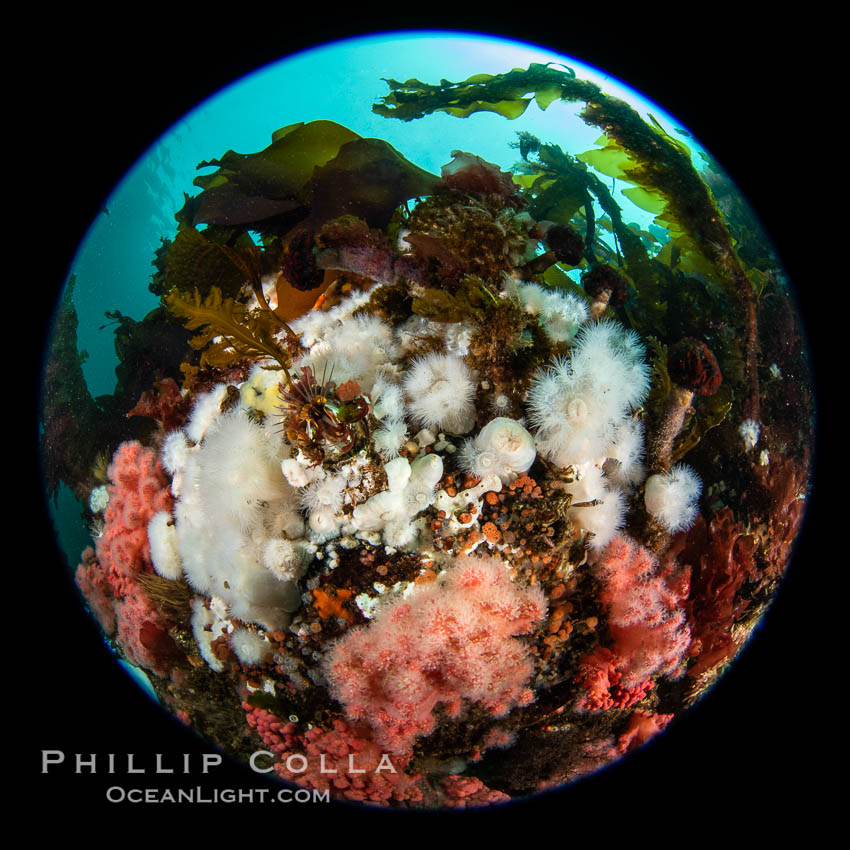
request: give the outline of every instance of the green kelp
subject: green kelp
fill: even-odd
[[[383,116],[409,121],[422,117],[435,111],[443,111],[456,117],[466,117],[478,111],[492,111],[511,119],[521,116],[531,102],[530,93],[541,108],[546,109],[555,99],[574,100],[588,100],[601,94],[601,89],[593,83],[577,79],[574,72],[565,66],[563,71],[549,64],[532,63],[527,70],[517,69],[499,75],[477,74],[458,84],[442,79],[439,85],[431,85],[412,78],[402,82],[384,77],[392,92],[373,106],[373,111]]]
[[[564,224],[574,223],[585,232],[585,262],[592,264],[600,260],[619,266],[634,285],[635,293],[630,309],[640,316],[642,328],[649,333],[663,333],[666,309],[665,290],[671,278],[670,271],[653,261],[640,230],[624,222],[620,208],[605,183],[578,158],[565,154],[558,145],[544,143],[529,134],[515,143],[523,155],[522,173],[516,178],[530,196],[529,212],[539,219],[548,219]],[[599,228],[609,229],[615,238],[612,247],[600,235]],[[599,204],[605,216],[597,221],[593,201]]]
[[[336,122],[315,121],[307,124],[299,123],[274,131],[270,145],[258,153],[244,154],[228,151],[218,159],[200,162],[198,168],[216,167],[215,172],[197,177],[194,181],[203,191],[193,199],[187,199],[186,212],[192,211],[191,220],[193,224],[204,223],[236,227],[265,222],[269,228],[274,220],[308,204],[308,186],[315,167],[324,165],[336,156],[343,145],[360,137]]]
[[[315,121],[305,124],[295,124],[274,132],[272,143],[260,152],[246,155],[229,151],[220,158],[200,163],[199,168],[216,167],[216,172],[196,177],[195,182],[203,191],[187,201],[177,218],[183,227],[204,224],[231,229],[232,234],[253,230],[261,236],[264,245],[268,246],[272,239],[289,231],[293,225],[305,220],[312,229],[340,215],[353,214],[363,218],[372,226],[385,226],[400,203],[410,198],[428,193],[436,178],[408,161],[389,144],[379,139],[364,139],[341,125],[328,121]]]
[[[626,103],[603,93],[597,85],[576,79],[574,72],[534,63],[529,68],[495,76],[477,75],[461,83],[442,82],[436,87],[412,78],[403,83],[387,78],[391,92],[372,108],[377,114],[409,121],[440,110],[463,118],[498,103],[503,106],[496,111],[512,119],[523,112],[531,100],[524,95],[533,93],[544,110],[556,99],[568,102],[583,101],[586,105],[579,115],[585,122],[600,127],[605,134],[606,146],[589,159],[635,184],[641,191],[638,197],[645,206],[651,198],[659,199],[659,220],[685,235],[715,269],[717,281],[740,303],[745,313],[742,323],[746,336],[746,416],[758,421],[759,398],[757,362],[756,292],[737,254],[732,237],[709,190],[692,165],[687,147],[654,124],[647,123]],[[504,104],[513,104],[515,115]]]

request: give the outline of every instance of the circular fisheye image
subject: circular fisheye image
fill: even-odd
[[[239,763],[292,787],[360,806],[430,809],[493,807],[569,786],[641,749],[699,702],[743,651],[780,588],[809,500],[815,408],[804,329],[781,253],[726,170],[677,117],[603,70],[534,45],[484,35],[418,31],[352,38],[299,52],[239,79],[187,113],[147,150],[108,196],[73,258],[57,304],[43,367],[39,431],[45,496],[78,593],[115,657],[168,714]]]

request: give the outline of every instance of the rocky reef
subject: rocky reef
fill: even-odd
[[[61,479],[85,499],[93,540],[76,571],[77,584],[118,654],[146,672],[163,705],[209,740],[243,760],[263,749],[280,779],[351,801],[390,806],[461,807],[499,803],[570,783],[643,745],[700,698],[734,658],[774,597],[803,518],[808,490],[813,408],[800,328],[781,266],[719,202],[682,142],[567,70],[534,64],[527,69],[437,86],[392,80],[377,113],[411,122],[439,110],[462,119],[482,109],[516,120],[533,100],[544,110],[580,100],[583,119],[604,133],[593,150],[571,153],[522,131],[515,142],[519,160],[509,172],[467,151],[448,152],[440,175],[422,170],[381,139],[366,139],[331,121],[283,127],[265,150],[213,159],[177,217],[179,229],[158,255],[152,287],[162,306],[140,323],[123,319],[122,389],[110,403],[90,400],[79,380],[67,385],[90,427],[74,421],[65,399],[52,392],[44,414],[52,487]],[[70,302],[48,368],[79,370]],[[626,222],[608,178],[629,183],[628,198],[657,214],[652,232]]]

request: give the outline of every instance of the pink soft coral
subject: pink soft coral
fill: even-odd
[[[629,706],[645,696],[651,686],[651,677],[679,675],[691,638],[683,605],[689,589],[689,570],[669,558],[660,564],[657,558],[629,537],[621,534],[606,547],[594,569],[602,584],[600,599],[607,611],[609,628],[613,641],[611,649],[600,648],[581,659],[579,679],[588,691],[579,699],[579,707],[592,710]]]
[[[471,776],[449,775],[440,782],[441,789],[445,796],[442,804],[449,808],[470,808],[507,802],[511,799],[509,795],[489,788],[479,778]]]
[[[659,714],[647,711],[635,711],[630,717],[626,729],[619,737],[617,741],[617,748],[622,754],[638,749],[664,730],[673,718],[673,714]]]
[[[282,721],[273,714],[245,702],[243,706],[249,726],[255,730],[265,746],[276,758],[274,769],[280,777],[304,787],[328,792],[343,799],[386,806],[391,801],[422,800],[422,792],[418,785],[420,774],[409,775],[406,770],[412,756],[411,752],[392,755],[384,754],[379,746],[360,730],[342,721],[335,721],[330,729],[315,727],[305,730],[292,721]]]
[[[110,497],[104,516],[104,529],[96,544],[96,558],[88,549],[76,574],[77,583],[107,633],[117,632],[117,639],[130,662],[162,675],[167,673],[176,650],[160,613],[149,600],[139,580],[140,575],[153,574],[147,531],[148,522],[156,512],[171,510],[173,500],[168,488],[168,479],[154,453],[137,442],[125,442],[119,446],[107,471]]]
[[[147,524],[156,512],[172,509],[173,500],[168,489],[169,481],[154,452],[135,441],[128,441],[119,446],[107,471],[107,476],[112,483],[109,488],[109,502],[104,514],[105,526],[96,546],[98,560],[110,566],[118,580],[130,579],[146,567],[150,569],[150,550],[147,534]]]
[[[324,666],[332,695],[343,705],[349,718],[366,720],[372,725],[377,742],[397,753],[409,749],[416,737],[430,733],[435,725],[433,711],[440,702],[451,717],[460,714],[464,700],[477,703],[494,715],[501,715],[517,705],[527,704],[534,696],[526,686],[534,667],[530,651],[516,636],[530,631],[546,612],[545,597],[539,589],[522,589],[513,583],[498,558],[461,557],[448,572],[445,581],[420,587],[407,599],[400,599],[386,606],[368,627],[352,630],[330,651]]]

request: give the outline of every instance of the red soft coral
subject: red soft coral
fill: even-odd
[[[620,669],[625,687],[630,687],[650,676],[674,676],[679,673],[684,654],[691,642],[683,603],[689,592],[689,568],[680,566],[670,559],[661,563],[645,549],[623,534],[610,543],[595,570],[604,583],[599,599],[607,607],[609,626],[617,654],[627,662]]]
[[[98,562],[93,547],[87,547],[82,554],[82,563],[77,567],[76,576],[76,582],[87,602],[91,611],[99,621],[105,633],[111,636],[116,630],[116,621],[113,591],[108,574]]]
[[[109,488],[109,502],[104,514],[105,525],[96,545],[97,559],[113,573],[119,595],[123,595],[122,585],[142,572],[152,572],[147,526],[151,518],[160,511],[170,511],[173,503],[168,487],[169,480],[154,452],[135,441],[128,441],[119,446],[107,471],[107,476],[112,483]]]
[[[527,633],[546,614],[545,596],[537,589],[522,589],[513,583],[498,558],[461,557],[443,581],[419,588],[408,598],[388,604],[368,627],[351,630],[327,655],[325,667],[332,695],[343,705],[349,718],[366,720],[372,725],[377,742],[395,752],[406,751],[417,737],[431,732],[436,722],[432,712],[439,703],[452,717],[460,714],[464,700],[477,703],[495,715],[502,715],[515,706],[529,703],[534,694],[525,686],[533,670],[532,654],[516,635]]]
[[[669,723],[673,718],[673,714],[661,714],[645,711],[635,711],[630,717],[626,730],[620,735],[617,741],[617,748],[622,754],[638,749],[666,728]]]
[[[107,633],[117,632],[117,639],[129,661],[161,675],[166,675],[177,652],[161,614],[149,600],[139,580],[140,576],[154,573],[150,558],[147,525],[154,514],[160,511],[170,511],[173,503],[168,487],[168,479],[154,453],[137,442],[125,442],[119,446],[107,471],[110,499],[104,514],[105,525],[96,545],[96,559],[88,549],[76,574],[77,583]]]
[[[642,701],[652,689],[653,683],[650,678],[626,688],[622,683],[623,675],[617,666],[627,666],[627,660],[617,656],[609,649],[599,646],[593,651],[582,657],[576,678],[584,692],[579,699],[577,707],[583,710],[594,711],[603,711],[613,708],[624,709]]]
[[[470,808],[507,802],[511,799],[509,795],[489,788],[479,778],[471,776],[449,775],[440,782],[441,789],[444,794],[443,805],[449,808]]]
[[[151,418],[159,422],[165,432],[169,432],[182,426],[188,417],[191,405],[188,398],[183,397],[177,384],[172,378],[166,378],[161,381],[155,382],[154,387],[144,392],[139,399],[135,407],[127,413],[127,417],[140,416]]]
[[[668,557],[663,563],[629,537],[621,535],[608,545],[595,565],[595,572],[601,581],[600,599],[608,614],[608,623],[613,642],[611,649],[600,647],[585,656],[580,663],[578,678],[587,692],[579,699],[578,707],[591,710],[604,710],[611,707],[628,707],[643,698],[650,689],[652,676],[678,676],[691,639],[683,603],[689,591],[689,570]]]
[[[411,775],[405,772],[413,753],[387,754],[366,734],[344,721],[336,721],[330,729],[314,728],[303,730],[294,722],[281,720],[268,711],[243,703],[248,725],[255,730],[267,748],[276,758],[274,769],[281,778],[321,792],[327,791],[342,799],[386,805],[391,801],[420,801],[423,794],[418,786],[419,774]]]

